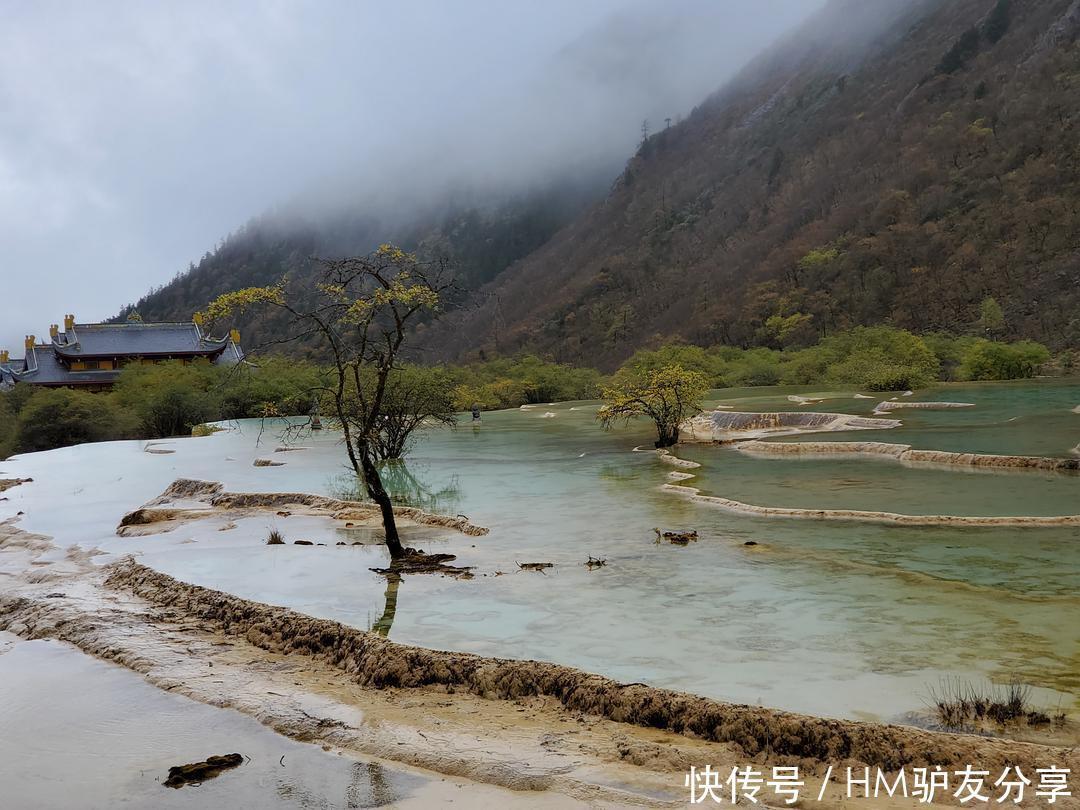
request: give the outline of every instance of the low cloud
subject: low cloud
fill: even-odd
[[[0,319],[0,345],[19,351],[25,332],[41,335],[67,311],[84,320],[102,319],[187,267],[229,232],[264,210],[291,206],[316,216],[339,205],[431,194],[451,186],[514,188],[564,170],[626,160],[646,118],[654,130],[689,110],[767,44],[822,4],[820,0],[680,0],[666,5],[625,0],[435,3],[280,2],[189,3],[160,6],[121,2],[8,4],[0,36],[0,275],[6,305]]]

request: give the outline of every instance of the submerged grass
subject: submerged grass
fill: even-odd
[[[1036,727],[1065,724],[1065,712],[1053,712],[1033,707],[1031,699],[1032,686],[1015,680],[1003,686],[988,683],[980,687],[960,678],[945,678],[940,681],[937,687],[928,686],[929,707],[938,724],[944,729],[955,730],[970,730],[974,727],[990,723],[1002,726],[1021,723]]]

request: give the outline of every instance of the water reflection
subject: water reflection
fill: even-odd
[[[457,473],[452,474],[440,485],[424,481],[430,477],[429,465],[417,462],[406,462],[401,459],[383,461],[380,466],[380,474],[383,485],[395,503],[420,509],[429,512],[443,514],[455,514],[460,508],[462,493]],[[361,478],[351,473],[345,473],[330,481],[329,490],[333,496],[343,500],[368,500],[366,489]]]
[[[429,473],[427,466],[413,462],[413,466],[418,468],[416,475],[404,460],[398,459],[385,461],[380,470],[383,483],[395,502],[437,513],[454,513],[460,508],[461,490],[457,474],[453,474],[441,487],[430,485],[420,479]]]
[[[370,630],[384,637],[388,637],[396,613],[399,589],[402,581],[402,576],[400,572],[392,570],[395,564],[391,562],[391,570],[386,573],[387,587],[385,593],[384,610],[381,616],[371,626]]]
[[[391,777],[382,765],[374,762],[356,762],[351,765],[348,783],[345,788],[342,805],[329,803],[326,795],[315,792],[296,782],[286,779],[279,780],[277,787],[278,796],[306,810],[313,810],[336,806],[342,806],[348,808],[376,808],[390,806],[400,801],[405,793],[395,787]]]
[[[416,804],[416,793],[433,783],[422,776],[327,753],[315,746],[280,736],[252,718],[233,711],[224,711],[157,688],[133,672],[92,658],[55,641],[19,641],[0,648],[0,776],[0,808],[108,807],[171,808],[213,807],[310,810],[335,807],[370,808]],[[204,760],[208,754],[234,750],[245,756],[243,765],[197,786],[174,791],[160,783],[171,764]]]

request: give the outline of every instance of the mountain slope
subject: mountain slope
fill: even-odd
[[[619,0],[584,30],[567,29],[567,41],[532,67],[492,62],[491,77],[477,76],[475,83],[444,92],[436,104],[417,108],[428,117],[426,127],[411,127],[369,107],[372,98],[360,92],[343,100],[340,125],[346,132],[357,114],[374,133],[387,132],[387,145],[323,155],[285,167],[292,173],[311,172],[275,213],[260,216],[226,239],[199,262],[134,304],[146,318],[186,319],[215,295],[238,286],[272,283],[286,273],[302,277],[310,272],[309,256],[364,253],[387,241],[451,256],[459,265],[461,283],[470,290],[491,281],[514,261],[528,255],[607,192],[633,147],[643,117],[657,123],[688,109],[785,28],[808,13],[808,0],[774,0],[769,15],[757,15],[757,0],[676,0],[660,5]],[[403,98],[426,98],[432,78],[387,64],[386,81],[402,81]],[[240,325],[249,346],[273,337],[276,324],[263,318],[246,318]]]
[[[303,277],[313,272],[311,257],[366,254],[387,241],[426,253],[450,256],[455,263],[458,281],[465,290],[474,290],[491,281],[510,264],[534,251],[602,195],[609,184],[610,166],[572,178],[559,179],[547,185],[502,198],[472,195],[434,201],[422,209],[398,210],[371,205],[306,222],[293,214],[261,216],[230,236],[189,269],[121,311],[114,320],[124,320],[132,308],[149,321],[185,321],[220,294],[242,287],[272,284],[286,274]],[[262,311],[242,316],[238,322],[246,345],[253,347],[270,344],[281,331],[283,314]],[[302,344],[278,347],[300,356],[314,356],[314,347]]]
[[[662,337],[709,343],[796,345],[850,325],[885,322],[919,331],[964,328],[978,319],[980,302],[991,296],[1003,306],[1007,336],[1037,338],[1057,347],[1080,344],[1080,107],[1080,0],[847,0],[830,4],[818,17],[747,68],[741,76],[694,111],[687,120],[645,140],[607,198],[482,290],[475,306],[443,320],[432,342],[447,359],[532,349],[564,361],[612,366],[638,347]]]

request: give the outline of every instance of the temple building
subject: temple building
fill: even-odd
[[[76,324],[74,315],[66,315],[62,331],[56,323],[50,327],[50,341],[39,343],[33,335],[26,336],[24,358],[14,359],[7,350],[0,351],[0,388],[24,383],[49,387],[77,387],[90,390],[109,389],[117,379],[122,368],[129,363],[147,363],[173,360],[191,362],[202,359],[217,365],[235,365],[244,359],[239,333],[233,329],[228,336],[218,339],[203,334],[198,316],[191,323],[145,323],[136,317],[121,323]]]

